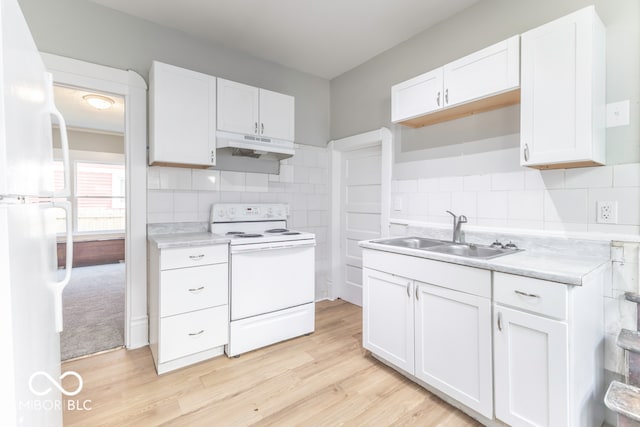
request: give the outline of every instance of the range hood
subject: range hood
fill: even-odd
[[[229,153],[234,156],[238,156],[271,160],[280,160],[288,158],[294,155],[295,151],[294,146],[295,142],[270,138],[262,137],[255,135],[247,135],[221,131],[217,131],[216,135],[217,146],[217,150]]]

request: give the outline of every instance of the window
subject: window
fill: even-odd
[[[125,227],[125,173],[124,164],[82,161],[74,161],[71,168],[72,182],[70,200],[73,206],[73,223],[74,233],[85,233],[123,231]],[[63,168],[61,160],[54,163],[54,177],[56,191],[63,188]],[[58,232],[65,232],[64,212],[57,219]]]

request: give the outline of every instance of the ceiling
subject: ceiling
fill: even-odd
[[[234,49],[291,68],[327,79],[331,79],[363,63],[384,51],[406,40],[477,2],[479,0],[180,0],[90,0],[95,3],[175,29],[212,43]]]
[[[112,133],[124,134],[124,98],[110,94],[106,94],[99,92],[89,92],[84,90],[62,86],[54,85],[54,98],[57,107],[64,117],[68,127],[86,129]],[[99,110],[89,105],[82,97],[88,94],[96,94],[106,96],[114,100],[114,104],[111,108],[103,110]]]

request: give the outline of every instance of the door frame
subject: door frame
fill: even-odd
[[[391,179],[393,155],[392,144],[394,139],[391,132],[386,126],[376,130],[330,141],[328,147],[330,154],[329,164],[331,205],[330,228],[331,267],[328,282],[328,296],[331,301],[339,297],[339,289],[344,281],[341,254],[341,209],[342,167],[343,153],[379,146],[381,147],[381,224],[380,233],[382,238],[389,235],[389,225],[391,190]]]
[[[126,71],[60,56],[46,53],[40,53],[48,71],[52,73],[54,83],[111,93],[125,97],[125,129],[124,140],[126,184],[125,204],[126,208],[125,259],[126,280],[125,295],[124,342],[126,348],[138,348],[148,344],[147,281],[146,205],[147,199],[147,84],[139,74],[131,70]]]

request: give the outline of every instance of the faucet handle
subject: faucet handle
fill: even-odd
[[[448,213],[454,217],[454,219],[458,217],[452,212],[448,210],[446,210],[446,213]]]

